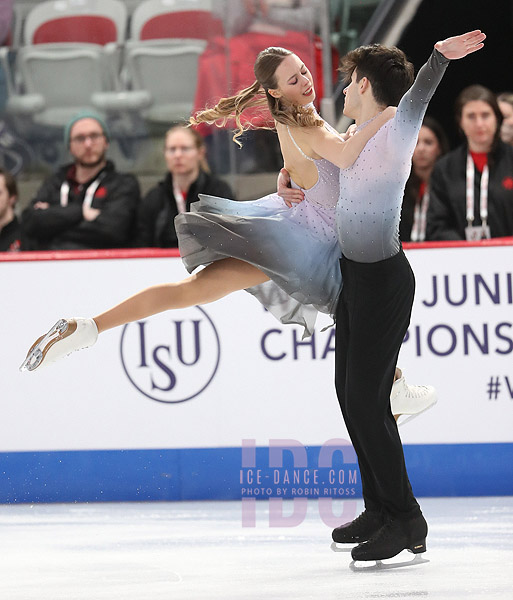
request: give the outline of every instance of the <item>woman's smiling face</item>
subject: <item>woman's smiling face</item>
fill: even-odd
[[[275,97],[283,97],[290,103],[303,106],[313,102],[316,96],[312,76],[310,72],[301,60],[294,53],[284,58],[276,70],[275,75],[277,83],[277,88],[268,91]]]

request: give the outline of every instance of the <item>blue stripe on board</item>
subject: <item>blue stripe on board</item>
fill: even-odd
[[[319,466],[319,447],[307,447],[304,462],[298,454],[295,463],[292,448],[282,453],[283,466],[270,466],[269,448],[256,448],[254,457],[242,467],[241,448],[35,452],[0,453],[0,503],[116,501],[234,499],[253,497],[260,499],[278,496],[286,498],[305,497],[361,498],[360,480],[353,452],[334,452],[328,466]],[[513,443],[499,444],[405,445],[405,455],[411,482],[416,496],[458,496],[513,495]]]

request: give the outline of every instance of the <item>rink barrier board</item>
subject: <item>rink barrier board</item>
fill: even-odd
[[[277,497],[289,499],[301,497],[314,498],[353,499],[362,497],[359,473],[349,481],[348,475],[357,469],[356,463],[335,455],[330,469],[318,469],[320,447],[306,447],[308,460],[306,468],[295,468],[289,456],[279,469],[269,467],[269,448],[257,447],[251,485],[243,482],[250,469],[242,468],[242,448],[173,449],[0,453],[0,503],[131,501],[228,500],[252,497],[261,500]],[[513,443],[498,444],[467,444],[405,445],[404,452],[411,483],[417,497],[486,496],[513,495]],[[335,478],[345,474],[346,482],[331,485],[328,480],[328,470],[335,473]],[[261,471],[261,484],[256,483],[254,474]],[[318,485],[313,483],[314,470],[318,470]],[[301,481],[293,483],[294,472]],[[339,491],[334,494],[325,492],[334,488]],[[265,492],[255,493],[256,488]],[[289,483],[282,483],[288,477]]]
[[[0,452],[0,503],[170,500],[237,499],[252,496],[242,491],[249,486],[241,484],[241,449],[237,439],[227,443],[217,439],[207,448],[193,448],[203,440],[192,441],[191,448],[140,450],[146,446],[123,444],[108,447],[125,449],[98,450],[102,445],[90,450],[77,449],[55,450],[60,447],[58,442],[48,450],[26,450],[20,442],[19,449]],[[421,439],[409,433],[410,424],[400,431],[406,438],[405,453],[410,479],[417,496],[450,496],[513,495],[513,445],[510,434],[498,433],[491,426],[489,438],[476,437],[454,440],[456,430],[461,424],[457,416],[464,406],[445,404],[446,418],[453,428],[436,444],[430,439]],[[35,262],[119,259],[178,258],[177,249],[121,250],[44,252],[0,254],[0,262]],[[304,497],[315,486],[300,482],[291,486],[273,482],[273,470],[269,466],[268,447],[258,447],[256,451],[255,471],[261,470],[270,481],[264,480],[266,492],[258,498],[263,499],[279,493],[285,498]],[[512,246],[512,240],[490,240],[475,243],[457,242],[449,243],[405,244],[405,249],[433,249],[433,255],[447,248]],[[483,419],[500,405],[488,398],[489,413],[479,409],[474,420],[477,433],[482,430]],[[510,413],[505,407],[513,403],[509,396],[500,402],[503,426],[509,431]],[[308,470],[314,470],[320,447],[315,445],[305,446],[308,454]],[[358,480],[347,487],[356,498],[362,496]],[[507,369],[491,367],[490,373],[509,373],[510,358],[503,356],[507,362]],[[356,467],[355,463],[334,467],[353,472]],[[284,471],[297,472],[290,464]],[[506,303],[506,309],[510,315],[511,303]],[[157,445],[164,446],[168,438]]]

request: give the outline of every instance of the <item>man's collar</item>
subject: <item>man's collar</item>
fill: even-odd
[[[79,183],[76,179],[76,164],[74,163],[70,164],[67,168],[65,172],[65,177],[67,181],[75,185],[82,185],[86,186],[96,180],[100,174],[107,170],[112,170],[114,164],[110,161],[106,161],[106,164],[93,175],[90,179],[85,182]]]

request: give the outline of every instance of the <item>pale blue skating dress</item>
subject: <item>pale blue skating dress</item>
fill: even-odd
[[[270,281],[246,290],[257,298],[281,323],[298,324],[304,327],[304,337],[312,335],[318,310],[333,316],[342,285],[339,261],[341,255],[335,224],[335,210],[339,196],[339,168],[323,158],[316,160],[306,157],[315,163],[318,171],[318,182],[305,192],[305,200],[289,209],[277,194],[271,194],[257,200],[244,202],[203,195],[191,206],[192,212],[179,214],[175,219],[180,251],[185,266],[189,272],[220,259],[234,257],[255,265],[269,277]]]

